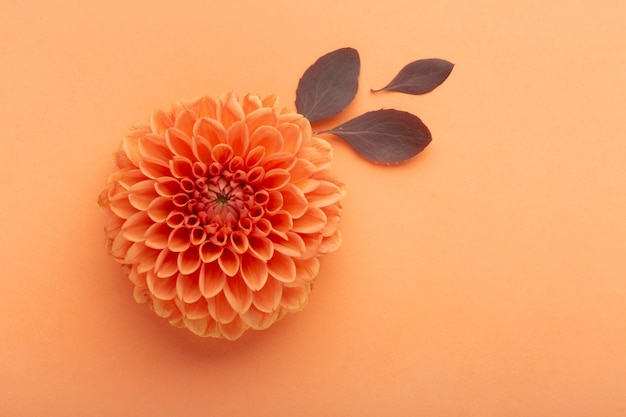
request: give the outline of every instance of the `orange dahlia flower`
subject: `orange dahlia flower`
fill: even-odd
[[[109,216],[105,227],[107,250],[124,269],[135,286],[134,295],[138,303],[146,303],[159,315],[177,327],[185,327],[198,335],[236,339],[247,329],[265,329],[289,312],[301,310],[308,301],[312,283],[319,270],[318,256],[336,250],[341,242],[338,226],[344,189],[342,184],[329,176],[332,148],[324,139],[313,135],[309,121],[302,116],[279,106],[277,97],[248,95],[239,100],[233,92],[214,99],[207,97],[174,103],[171,110],[153,112],[149,125],[137,126],[129,131],[115,157],[117,169],[108,179],[106,190],[100,195],[99,204]]]

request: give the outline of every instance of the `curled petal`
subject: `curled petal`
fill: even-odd
[[[225,144],[220,144],[211,149],[211,153],[213,160],[218,163],[222,165],[227,165],[230,160],[233,156],[233,149],[229,145]]]
[[[285,232],[285,238],[281,238],[280,236],[276,236],[273,240],[273,245],[275,250],[281,253],[290,257],[297,258],[301,257],[306,251],[306,247],[303,238],[299,234],[292,232]]]
[[[218,259],[218,263],[223,272],[228,276],[232,277],[238,272],[240,263],[240,259],[238,255],[228,248],[224,248],[222,253]]]
[[[155,223],[150,226],[146,232],[145,246],[155,249],[165,249],[168,244],[168,240],[172,229],[168,225],[164,223]]]
[[[318,257],[313,257],[308,259],[294,259],[295,264],[298,278],[306,282],[312,282],[319,273],[320,263]]]
[[[149,134],[139,139],[139,149],[143,157],[149,157],[160,160],[165,161],[169,160],[172,156],[171,151],[167,147],[162,136]]]
[[[215,245],[211,242],[207,241],[200,246],[200,256],[203,262],[208,264],[216,260],[221,256],[223,251],[223,247]]]
[[[155,183],[155,188],[157,192],[160,196],[167,197],[171,197],[181,192],[180,181],[174,178],[167,176],[162,177],[157,179]]]

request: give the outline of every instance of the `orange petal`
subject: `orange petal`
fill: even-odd
[[[141,153],[144,157],[149,157],[160,160],[165,161],[169,160],[173,156],[171,152],[167,147],[164,139],[162,136],[151,134],[147,134],[147,135],[139,139],[139,149]]]
[[[226,276],[216,263],[212,263],[208,264],[203,264],[200,269],[199,278],[199,287],[201,292],[204,297],[209,298],[216,296],[220,292],[221,292],[226,282]]]
[[[168,247],[171,251],[176,252],[182,252],[187,250],[190,246],[190,241],[189,230],[185,227],[177,227],[170,232],[168,240]]]
[[[229,145],[225,144],[219,144],[213,147],[211,151],[212,159],[222,165],[227,165],[230,160],[234,155],[233,150]]]
[[[219,98],[222,103],[222,111],[221,120],[223,125],[227,130],[234,122],[245,120],[245,115],[235,93],[231,92],[223,95]]]
[[[253,305],[252,305],[247,312],[241,315],[242,320],[251,328],[256,330],[260,330],[268,328],[272,324],[278,319],[279,309],[268,313],[267,312],[263,312],[258,309]]]
[[[321,209],[317,207],[309,207],[303,216],[293,220],[293,231],[299,233],[313,233],[318,232],[322,230],[326,224],[327,220],[325,213]]]
[[[248,249],[249,245],[247,236],[243,232],[239,231],[233,231],[230,236],[230,246],[236,253],[241,254],[245,253]]]
[[[303,240],[305,244],[306,249],[304,253],[302,254],[301,258],[306,259],[318,255],[318,249],[321,244],[323,237],[321,233],[313,233],[311,234],[302,234],[300,235]]]
[[[268,193],[268,200],[265,206],[265,210],[267,214],[271,216],[275,214],[282,209],[283,205],[283,195],[279,191],[275,190]]]
[[[238,313],[244,313],[250,306],[252,302],[252,292],[250,289],[239,275],[236,275],[227,279],[223,291],[225,297],[232,308]]]
[[[265,237],[257,236],[253,236],[248,238],[249,244],[249,249],[252,254],[261,260],[266,261],[272,257],[274,250],[271,240]]]
[[[216,119],[218,118],[218,112],[219,106],[215,99],[205,96],[203,96],[195,99],[189,100],[184,103],[185,107],[192,111],[198,117],[210,117]],[[221,108],[219,111],[221,112]]]
[[[193,159],[193,154],[191,146],[191,139],[186,133],[179,129],[175,128],[169,128],[166,132],[165,137],[165,141],[167,146],[174,156],[179,156],[184,157],[189,159]]]
[[[157,277],[153,271],[148,271],[146,274],[146,279],[147,285],[151,293],[157,298],[161,300],[172,300],[176,295],[177,276],[173,276],[166,278],[161,278]]]
[[[209,241],[205,241],[200,247],[200,256],[203,262],[208,264],[216,260],[221,256],[223,251],[223,247],[215,245]]]
[[[186,109],[177,114],[175,122],[175,128],[178,129],[184,133],[189,137],[193,135],[193,127],[197,118],[196,114],[190,110]]]
[[[245,122],[248,127],[248,131],[252,134],[260,127],[266,125],[272,126],[276,126],[278,119],[276,114],[274,110],[270,108],[266,107],[262,107],[252,111],[247,114]]]
[[[248,128],[244,121],[238,121],[229,127],[227,134],[227,140],[235,155],[244,155],[248,148]]]
[[[264,287],[268,277],[268,268],[267,263],[250,254],[247,253],[242,256],[241,263],[241,275],[244,281],[249,288],[256,291]]]
[[[267,155],[282,151],[283,141],[282,136],[279,130],[272,126],[261,126],[252,133],[250,139],[250,147],[263,146],[266,150]]]
[[[129,190],[128,198],[130,203],[139,210],[147,210],[150,204],[155,198],[159,197],[156,192],[154,184],[154,180],[150,179],[148,180],[142,181],[132,186]]]
[[[175,178],[189,178],[193,176],[192,165],[191,161],[185,157],[175,156],[169,161],[169,165],[171,173]]]
[[[152,308],[158,316],[169,319],[171,317],[176,315],[180,313],[180,312],[173,300],[167,300],[153,299]]]
[[[180,181],[176,179],[169,176],[164,176],[157,179],[155,183],[155,188],[157,192],[160,196],[167,197],[171,197],[181,192]]]
[[[251,94],[246,94],[242,100],[242,106],[244,113],[248,114],[252,112],[257,109],[261,108],[263,105],[261,99],[257,95]]]
[[[292,154],[296,154],[299,150],[302,143],[302,133],[300,129],[296,124],[288,123],[283,123],[278,126],[278,128],[283,138],[283,151],[288,152]]]
[[[186,303],[192,303],[198,300],[202,295],[199,288],[198,283],[198,278],[192,275],[178,274],[176,285],[177,297]]]
[[[288,170],[282,169],[274,169],[269,171],[266,170],[262,183],[263,188],[267,190],[275,190],[283,188],[290,180],[290,174]]]
[[[293,259],[296,266],[297,274],[298,278],[306,282],[312,282],[319,273],[320,263],[318,257],[313,257],[305,260],[301,259]]]
[[[194,136],[192,139],[192,148],[194,155],[197,160],[202,162],[209,165],[212,161],[211,152],[211,145],[208,140],[200,136]]]
[[[143,174],[148,178],[157,179],[164,176],[170,175],[170,168],[166,163],[159,159],[151,158],[148,157],[143,159],[140,163],[140,169]]]
[[[184,251],[179,253],[177,261],[178,268],[181,273],[188,274],[194,273],[200,267],[201,261],[199,254],[199,251],[197,247],[191,247]]]
[[[155,271],[158,277],[163,278],[171,276],[178,272],[177,262],[178,254],[167,249],[163,249],[159,254],[156,260],[155,267]]]
[[[111,253],[115,258],[124,259],[128,250],[129,250],[133,243],[125,238],[122,233],[119,233],[112,242]]]
[[[308,206],[308,202],[305,196],[300,189],[299,189],[292,184],[288,184],[280,191],[283,195],[283,209],[287,211],[293,219],[301,217],[306,211]]]
[[[272,227],[272,231],[281,237],[285,239],[287,238],[286,233],[292,229],[294,223],[291,217],[285,210],[281,210],[270,218]]]
[[[284,239],[279,236],[276,236],[272,239],[275,250],[284,254],[291,257],[300,257],[306,251],[306,247],[303,238],[299,234],[289,231],[285,233],[285,237]]]
[[[279,281],[287,283],[294,281],[296,277],[296,269],[295,264],[292,258],[277,251],[275,251],[273,256],[268,262],[268,268],[270,273],[273,277]]]
[[[256,146],[250,150],[246,156],[245,160],[245,164],[248,169],[255,167],[260,164],[263,159],[265,155],[265,148],[262,146]]]
[[[171,111],[164,111],[159,109],[153,112],[151,116],[150,123],[151,128],[152,132],[159,134],[163,134],[167,128],[174,126],[174,122]]]
[[[146,212],[141,211],[134,214],[129,218],[125,221],[122,227],[122,232],[125,238],[133,242],[141,242],[145,240],[146,233],[149,228],[153,223]]]
[[[230,277],[234,276],[238,272],[239,268],[240,260],[239,256],[230,249],[226,247],[218,258],[218,263],[220,267],[225,274]]]
[[[275,169],[279,169],[290,170],[296,165],[297,159],[293,154],[285,152],[277,152],[266,157],[263,162],[263,165],[266,171],[269,171]]]
[[[257,291],[253,292],[253,305],[259,310],[266,313],[270,313],[277,310],[282,296],[283,285],[272,277],[269,277],[263,288]]]
[[[293,287],[284,287],[280,305],[287,310],[293,312],[301,310],[306,304],[309,298],[311,288],[309,283],[304,285]]]
[[[248,327],[244,321],[240,317],[236,317],[235,319],[228,323],[218,323],[219,329],[221,333],[226,339],[231,340],[235,340],[239,338],[244,332]]]
[[[318,254],[325,254],[333,252],[337,250],[341,246],[342,242],[342,235],[338,230],[336,233],[330,236],[324,237],[318,249]]]
[[[337,203],[340,200],[343,193],[341,189],[337,185],[330,182],[321,180],[317,188],[311,192],[306,194],[310,206],[321,207],[329,206],[329,205]]]
[[[185,302],[180,310],[186,319],[196,321],[203,321],[206,325],[206,319],[210,316],[209,314],[207,302],[205,298],[201,297],[194,302]],[[202,332],[206,331],[206,329]],[[213,321],[212,319],[209,320]]]
[[[221,123],[214,119],[208,118],[201,118],[196,121],[193,130],[194,136],[199,136],[205,139],[207,145],[211,148],[221,143],[222,144],[227,143],[227,135],[225,127]]]
[[[207,300],[208,309],[211,317],[219,323],[227,323],[232,321],[237,316],[237,312],[231,307],[226,298],[223,292],[219,292],[217,295]]]
[[[147,247],[155,249],[163,249],[167,248],[167,242],[170,234],[172,230],[167,224],[163,223],[155,223],[146,230],[146,241],[144,242]]]
[[[130,130],[124,138],[121,147],[124,152],[126,156],[135,166],[139,166],[140,161],[144,158],[139,148],[139,139],[150,132],[150,126],[139,126]]]
[[[128,199],[128,192],[121,192],[115,195],[110,198],[109,203],[109,207],[114,214],[120,218],[127,219],[137,212],[137,209],[131,205]]]

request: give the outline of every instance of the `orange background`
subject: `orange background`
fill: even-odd
[[[0,194],[1,249],[0,312],[0,416],[499,416],[626,416],[626,29],[626,8],[618,0],[566,2],[477,0],[363,2],[359,1],[3,1],[0,5],[0,123],[2,127]],[[347,184],[341,250],[325,257],[308,307],[262,332],[248,332],[237,342],[202,338],[172,327],[132,299],[132,285],[103,250],[103,222],[96,199],[112,166],[111,156],[129,125],[146,122],[151,111],[178,99],[227,91],[279,94],[285,103],[293,103],[299,76],[322,54],[347,45],[360,50],[362,63],[359,96],[334,122],[344,121],[365,111],[392,107],[417,113],[430,128],[435,139],[423,153],[405,165],[386,168],[367,163],[337,138],[329,138],[335,149],[334,173]],[[383,86],[406,62],[433,56],[456,63],[451,77],[433,93],[417,97],[392,93],[371,95],[369,89]]]

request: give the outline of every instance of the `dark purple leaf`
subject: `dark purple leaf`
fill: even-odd
[[[322,56],[311,66],[305,72],[299,82],[296,93],[296,107],[299,113],[306,117],[311,122],[322,120],[330,117],[340,112],[352,102],[358,90],[358,78],[360,70],[360,58],[358,52],[351,48],[342,48]]]
[[[320,133],[331,133],[343,139],[360,154],[371,161],[379,163],[397,163],[407,160],[420,152],[430,143],[432,138],[429,130],[417,116],[407,112],[391,109],[385,109],[369,112],[350,120],[339,126]]]
[[[395,91],[409,94],[418,95],[427,93],[433,90],[444,82],[448,77],[453,69],[454,65],[448,61],[434,58],[436,59],[428,59],[418,60],[408,64],[403,68],[389,84],[382,88],[377,90],[372,89],[371,92],[388,91]]]

